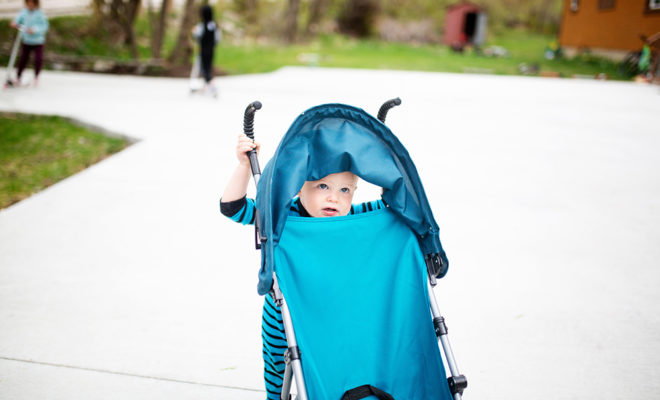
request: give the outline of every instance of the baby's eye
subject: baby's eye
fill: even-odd
[[[323,183],[322,183],[318,185],[318,189],[319,188],[324,190],[329,188],[328,187],[327,184]]]
[[[341,188],[340,191],[343,193],[348,193],[350,192],[350,188],[344,187],[345,188]]]

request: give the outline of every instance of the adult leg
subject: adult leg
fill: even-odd
[[[275,304],[270,294],[265,296],[263,309],[262,326],[263,355],[264,363],[264,378],[267,395],[267,400],[279,400],[281,395],[284,372],[285,368],[284,353],[287,348],[286,338],[282,321],[281,309]]]

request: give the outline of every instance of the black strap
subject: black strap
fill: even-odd
[[[381,400],[394,400],[394,398],[389,394],[377,388],[370,385],[364,385],[349,390],[345,392],[341,399],[342,400],[357,400],[362,399],[369,396],[375,396]]]

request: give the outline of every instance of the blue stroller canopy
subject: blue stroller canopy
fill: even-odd
[[[259,214],[260,234],[265,241],[262,245],[262,260],[259,276],[258,292],[263,295],[271,290],[273,272],[276,268],[275,249],[279,244],[289,212],[291,201],[306,181],[318,180],[330,174],[346,171],[350,171],[366,181],[383,188],[382,198],[392,212],[414,232],[424,256],[437,255],[443,264],[437,275],[442,278],[447,272],[448,262],[439,238],[439,228],[435,221],[417,171],[407,151],[386,125],[359,108],[341,104],[328,104],[311,108],[297,118],[281,141],[274,155],[265,167],[258,184],[256,201]]]

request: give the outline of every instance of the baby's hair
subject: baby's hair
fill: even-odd
[[[31,1],[38,9],[39,5],[40,7],[39,0],[25,0],[25,2],[26,4]]]

